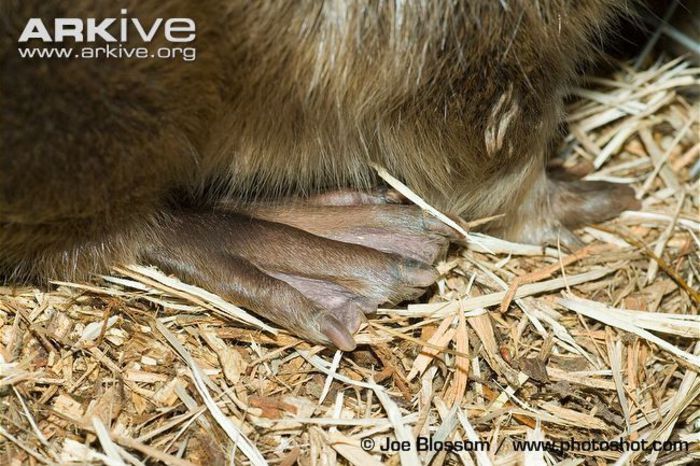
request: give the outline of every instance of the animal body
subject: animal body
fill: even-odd
[[[601,182],[565,181],[546,174],[546,160],[561,123],[563,98],[582,64],[591,58],[620,16],[629,13],[630,3],[622,0],[459,0],[413,1],[331,0],[327,1],[153,0],[123,2],[2,0],[0,6],[0,265],[7,280],[78,277],[126,261],[144,261],[196,283],[258,313],[305,338],[349,350],[363,315],[384,302],[395,302],[416,296],[437,278],[431,264],[443,252],[453,232],[415,207],[401,204],[392,192],[378,190],[371,163],[381,164],[436,207],[468,219],[505,214],[488,226],[491,232],[506,238],[533,243],[574,239],[568,229],[614,216],[637,203],[630,188]],[[159,18],[190,18],[196,25],[196,60],[158,58],[25,58],[17,47],[84,47],[70,33],[60,45],[36,39],[17,43],[30,18],[40,18],[51,34],[56,18],[101,18],[138,19],[141,25],[152,25]],[[173,45],[158,29],[149,43],[136,33],[134,22],[124,22],[130,29],[123,47],[143,46],[150,52]]]

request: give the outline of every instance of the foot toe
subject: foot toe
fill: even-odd
[[[399,271],[401,282],[413,287],[426,287],[432,285],[437,279],[439,275],[433,267],[418,261],[409,259],[402,261],[399,265]]]
[[[380,303],[395,303],[420,296],[437,279],[438,273],[430,264],[448,248],[451,229],[414,206],[390,204],[391,193],[376,194],[366,197],[349,192],[318,200],[329,205],[293,203],[271,207],[256,207],[244,213],[224,209],[203,213],[197,212],[181,213],[171,231],[163,229],[161,238],[148,256],[155,263],[275,322],[301,338],[350,351],[356,346],[352,336],[365,320],[365,314],[375,312]],[[357,206],[355,202],[368,203]]]
[[[551,197],[553,205],[553,210],[557,215],[560,222],[566,227],[575,228],[583,225],[601,222],[615,217],[625,210],[639,209],[641,203],[636,199],[634,190],[630,186],[602,181],[584,181],[580,180],[567,182],[550,181],[552,189]]]

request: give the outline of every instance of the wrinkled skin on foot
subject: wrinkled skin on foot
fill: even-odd
[[[396,303],[417,298],[436,280],[437,274],[432,265],[445,254],[451,240],[457,239],[456,232],[417,207],[400,203],[404,200],[394,191],[365,193],[347,190],[327,193],[310,199],[244,206],[223,204],[209,210],[180,211],[143,252],[146,260],[184,279],[198,284],[276,323],[299,337],[346,351],[356,348],[353,337],[367,314],[373,313],[383,303]],[[624,210],[639,208],[632,188],[607,182],[579,180],[567,173],[539,174],[515,213],[507,217],[510,221],[502,235],[518,241],[536,244],[560,244],[572,250],[582,245],[571,229],[613,218]]]
[[[256,205],[234,211],[225,206],[209,211],[180,212],[172,224],[158,233],[159,237],[144,251],[145,259],[166,270],[206,288],[276,323],[299,337],[347,351],[355,348],[353,337],[367,313],[373,313],[381,303],[396,303],[420,296],[438,277],[432,264],[446,252],[453,230],[414,206],[391,204],[392,199],[383,195],[340,192],[320,196],[305,202],[291,200],[288,204]]]

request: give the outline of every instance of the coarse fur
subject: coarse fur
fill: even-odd
[[[380,0],[276,1],[210,0],[124,1],[119,6],[146,23],[157,17],[188,17],[195,20],[197,59],[190,63],[167,59],[32,60],[19,57],[17,39],[29,17],[42,17],[48,25],[57,17],[118,17],[119,10],[106,2],[82,0],[70,2],[0,0],[0,265],[8,278],[67,278],[101,270],[117,262],[137,260],[169,243],[160,237],[174,225],[181,225],[182,206],[207,213],[220,201],[234,206],[262,200],[272,201],[342,188],[365,190],[377,184],[369,162],[381,164],[438,208],[470,219],[505,213],[506,217],[490,226],[494,234],[535,243],[549,240],[569,223],[573,207],[561,208],[587,190],[561,186],[545,177],[546,157],[562,119],[562,100],[580,65],[591,59],[618,18],[631,12],[631,0],[488,0],[384,1]],[[626,196],[611,202],[605,214],[625,209]],[[587,221],[605,216],[592,206]]]

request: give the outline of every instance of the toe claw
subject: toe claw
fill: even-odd
[[[438,273],[433,267],[421,262],[413,260],[407,260],[405,263],[401,265],[401,275],[405,282],[414,286],[425,287],[432,285],[438,279]]]
[[[330,341],[334,345],[341,351],[351,351],[356,348],[356,344],[352,336],[346,327],[336,318],[329,314],[322,316],[320,330]]]

